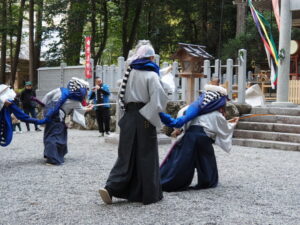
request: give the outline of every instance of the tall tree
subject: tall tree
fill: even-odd
[[[94,60],[94,66],[96,66],[99,62],[101,58],[103,52],[105,48],[108,36],[108,11],[107,0],[100,0],[98,5],[96,0],[91,0],[91,27],[92,31],[91,36],[92,41],[91,44],[91,51],[92,57]],[[99,18],[99,22],[97,22],[97,18]]]
[[[132,48],[135,40],[136,40],[136,36],[138,28],[140,18],[143,7],[144,0],[136,0],[135,3],[137,5],[130,5],[130,1],[132,4],[132,1],[128,0],[124,0],[123,7],[122,6],[123,10],[122,31],[122,41],[123,47],[122,49],[123,55],[126,59],[127,57],[129,52]],[[133,14],[132,19],[131,18],[131,14]]]
[[[86,20],[88,10],[87,10],[89,5],[89,1],[83,0],[70,0],[69,4],[70,4],[68,11],[67,28],[65,36],[65,43],[64,54],[65,62],[69,65],[78,65],[80,61],[80,54],[83,41],[83,31]]]
[[[34,0],[29,0],[29,79],[30,81],[34,81],[34,61],[35,57],[34,52]]]
[[[37,70],[40,66],[41,45],[42,41],[42,35],[43,31],[42,27],[43,13],[43,7],[44,1],[42,0],[36,0],[37,9],[36,16],[36,28],[35,32],[34,49],[34,60],[33,64],[34,68],[34,72],[33,81],[35,85],[37,82],[38,72]]]
[[[1,34],[1,39],[2,37],[1,44],[1,63],[0,68],[1,66],[0,75],[0,81],[1,83],[5,83],[5,79],[6,63],[6,59],[7,41],[7,2],[6,0],[2,0],[2,11],[1,15],[2,15],[1,21],[2,19]]]
[[[10,84],[12,87],[15,81],[17,69],[19,61],[19,56],[21,43],[22,37],[23,19],[23,18],[25,3],[26,0],[21,0],[19,9],[18,18],[17,30],[16,39],[15,49],[13,59],[11,66],[11,77]]]

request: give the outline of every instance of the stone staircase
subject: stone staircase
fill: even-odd
[[[244,119],[239,122],[234,132],[233,144],[236,145],[252,147],[263,148],[268,148],[286,150],[296,151],[300,151],[300,107],[290,108],[262,107],[255,107],[251,109],[251,114],[274,114],[271,116],[260,116]]]

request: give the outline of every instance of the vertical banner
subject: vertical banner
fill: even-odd
[[[85,76],[87,79],[91,79],[92,77],[92,73],[91,56],[91,50],[90,52],[91,44],[91,37],[86,37],[85,40]]]

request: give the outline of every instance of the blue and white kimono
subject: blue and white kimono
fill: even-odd
[[[40,123],[47,123],[44,132],[44,156],[46,159],[46,163],[57,165],[64,163],[64,156],[68,153],[67,144],[67,128],[65,124],[65,117],[73,112],[73,117],[74,121],[84,126],[85,126],[84,114],[88,108],[82,106],[81,102],[83,101],[87,94],[88,83],[83,80],[76,78],[72,78],[68,84],[68,88],[58,88],[53,90],[46,94],[42,101],[45,105],[44,113],[45,119]]]
[[[214,152],[213,143],[215,143],[228,152],[231,148],[231,140],[234,127],[235,124],[228,123],[223,115],[217,110],[226,105],[226,96],[220,96],[216,98],[207,98],[209,92],[204,92],[186,111],[185,115],[175,119],[166,114],[161,114],[161,119],[167,126],[176,127],[181,127],[185,124],[185,133],[173,146],[162,163],[160,169],[162,189],[167,192],[186,190],[190,185],[193,179],[195,169],[197,170],[198,182],[194,189],[210,188],[218,185],[218,171]],[[206,104],[202,103],[208,100]]]
[[[13,136],[13,130],[11,118],[11,114],[14,114],[16,118],[24,122],[31,123],[36,123],[36,124],[40,121],[27,115],[15,104],[14,99],[16,95],[16,94],[9,86],[2,84],[0,86],[0,146],[4,147],[9,145],[11,143]],[[10,104],[5,105],[5,102],[9,102]]]

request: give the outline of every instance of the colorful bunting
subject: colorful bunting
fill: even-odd
[[[268,59],[269,66],[271,70],[271,84],[273,89],[275,88],[277,83],[278,71],[279,59],[278,54],[274,40],[272,36],[270,23],[265,19],[263,15],[256,10],[252,3],[252,0],[248,0],[248,5],[249,5],[252,16],[261,38],[265,48]]]

